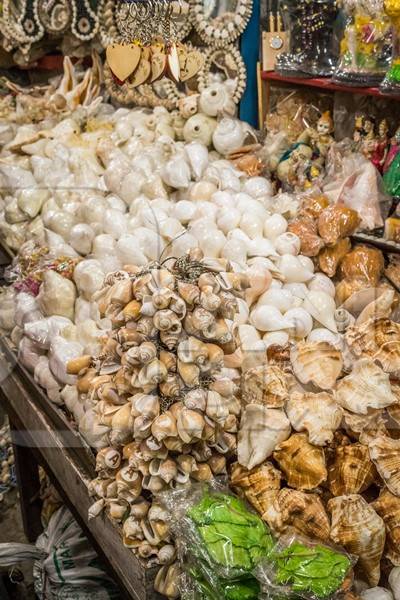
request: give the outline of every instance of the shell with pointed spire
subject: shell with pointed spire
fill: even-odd
[[[316,488],[327,479],[327,471],[324,452],[322,448],[310,444],[306,434],[293,434],[290,438],[283,442],[278,446],[273,454],[274,459],[278,464],[289,486],[301,490],[312,490]]]
[[[294,374],[302,384],[312,383],[318,387],[325,390],[329,390],[333,388],[343,368],[343,360],[341,352],[330,343],[322,341],[323,342],[300,342],[289,352]]]
[[[342,409],[338,405],[332,395],[325,392],[315,393],[310,393],[292,392],[286,405],[286,413],[294,429],[299,432],[307,430],[310,443],[320,446],[324,446],[333,440],[334,433],[340,426],[342,419]]]
[[[233,464],[230,471],[230,483],[237,493],[244,496],[251,505],[263,516],[274,500],[280,489],[282,474],[269,461],[250,470],[249,470],[237,463]]]
[[[370,441],[369,446],[370,457],[376,466],[379,473],[389,490],[395,495],[400,497],[400,440],[394,439],[381,435]]]
[[[338,496],[352,494],[360,494],[370,487],[377,477],[376,469],[370,458],[368,447],[359,443],[342,445],[335,448],[333,457],[328,466],[328,488],[334,496]]]
[[[371,504],[377,513],[384,521],[386,528],[386,541],[385,556],[391,561],[394,566],[400,566],[400,498],[391,493],[387,488],[384,488],[376,501]]]
[[[282,408],[288,397],[288,392],[285,373],[277,366],[261,365],[247,370],[242,377],[242,399],[247,404],[249,403],[262,404],[269,408]]]
[[[317,494],[307,493],[297,490],[283,488],[276,496],[274,500],[265,513],[264,518],[268,524],[278,535],[286,532],[288,528],[293,528],[301,534],[326,541],[329,541],[330,529],[330,522],[323,504],[320,498]]]
[[[384,550],[386,534],[383,520],[361,495],[353,494],[330,499],[327,506],[332,518],[331,537],[332,541],[343,546],[347,550],[359,558],[357,565],[361,568],[362,572],[371,586],[376,586],[380,579],[380,563]]]

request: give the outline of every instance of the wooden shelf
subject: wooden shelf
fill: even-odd
[[[317,88],[322,91],[333,92],[342,92],[368,96],[373,96],[382,98],[391,99],[398,101],[400,100],[400,96],[382,93],[378,87],[354,87],[335,83],[329,78],[315,78],[287,77],[283,76],[273,71],[262,71],[261,76],[264,81],[272,82]]]

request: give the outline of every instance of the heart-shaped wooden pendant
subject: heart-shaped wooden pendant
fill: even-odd
[[[166,70],[167,64],[167,58],[164,52],[157,52],[152,54],[151,59],[151,83],[161,78],[164,74]]]
[[[130,79],[130,85],[133,87],[137,87],[141,85],[147,81],[150,77],[151,73],[151,64],[150,60],[145,59],[147,58],[142,57],[136,70],[132,77]]]
[[[108,64],[113,74],[121,81],[125,81],[134,72],[138,65],[141,57],[141,50],[140,46],[133,44],[114,44],[107,47],[106,56]]]
[[[179,63],[181,72],[184,69],[186,61],[187,55],[187,51],[184,45],[182,44],[177,44],[177,48]]]
[[[168,72],[171,79],[177,83],[180,81],[180,70],[179,57],[177,49],[176,44],[172,44],[168,50],[168,59],[167,57]]]
[[[202,67],[204,63],[204,59],[203,55],[199,52],[194,50],[188,53],[187,56],[184,68],[181,72],[180,77],[181,81],[185,82],[193,77],[199,72]]]

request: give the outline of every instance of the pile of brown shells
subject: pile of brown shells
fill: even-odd
[[[340,545],[357,558],[355,577],[362,589],[386,584],[388,571],[400,565],[400,392],[400,324],[391,319],[394,305],[392,294],[382,317],[379,309],[379,299],[388,292],[384,290],[367,310],[359,296],[358,310],[372,316],[358,323],[356,314],[336,345],[326,342],[300,342],[290,348],[269,347],[267,364],[252,368],[242,375],[242,417],[238,435],[238,461],[229,466],[231,487],[240,495],[247,499],[278,536],[292,529],[303,535]]]
[[[189,485],[191,481],[209,481],[213,476],[226,473],[227,459],[236,453],[236,435],[241,408],[237,395],[238,387],[224,368],[224,355],[235,353],[237,342],[233,319],[237,310],[237,297],[241,297],[248,286],[246,275],[232,273],[226,260],[206,260],[198,249],[179,259],[143,268],[130,267],[108,276],[103,289],[96,295],[101,316],[111,319],[113,329],[103,340],[101,356],[84,356],[68,362],[68,373],[77,375],[77,389],[92,405],[91,428],[101,428],[101,436],[96,438],[97,454],[96,465],[97,477],[91,484],[91,491],[97,500],[90,510],[93,517],[106,507],[111,517],[122,524],[123,543],[141,557],[166,566],[175,563],[175,549],[169,534],[165,512],[152,496],[166,489]],[[156,591],[172,597],[177,596],[176,566],[161,571],[156,581]]]

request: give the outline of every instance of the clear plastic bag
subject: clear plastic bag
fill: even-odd
[[[264,522],[248,508],[246,504],[222,486],[215,483],[207,485],[196,484],[187,489],[167,491],[159,497],[169,512],[171,519],[170,524],[181,562],[185,573],[181,582],[182,598],[194,600],[257,600],[259,596],[259,585],[252,573],[261,559],[266,558],[274,546],[272,535]]]
[[[392,58],[390,67],[387,72],[384,80],[381,85],[381,90],[385,93],[391,93],[400,94],[400,4],[399,0],[385,0],[384,5],[386,14],[392,19],[392,34],[393,38],[392,42]]]
[[[339,597],[342,592],[347,589],[351,583],[351,575],[354,562],[353,558],[342,550],[318,541],[311,540],[292,532],[288,533],[280,538],[269,557],[261,562],[257,569],[257,577],[261,585],[262,592],[260,597],[264,600],[302,599],[307,600],[329,600]]]
[[[383,0],[364,0],[360,3],[353,0],[345,0],[344,7],[346,19],[343,36],[340,45],[340,59],[333,79],[338,82],[343,82],[348,85],[361,86],[370,86],[379,85],[384,77],[390,65],[392,49],[392,37],[390,20],[383,10]]]
[[[280,54],[277,58],[275,69],[284,76],[331,76],[335,69],[338,57],[337,18],[339,13],[337,0],[280,0],[280,10],[283,17],[285,29],[289,36],[289,51]]]

